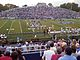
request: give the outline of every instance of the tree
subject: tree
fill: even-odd
[[[79,13],[80,11],[80,6],[78,9]]]
[[[4,5],[0,4],[0,13],[3,9],[3,6]]]
[[[13,4],[5,4],[4,7],[1,3],[0,6],[0,12],[3,11],[14,8],[19,7]]]
[[[49,3],[48,6],[52,7],[53,6],[52,3]]]
[[[62,8],[66,8],[66,4],[65,3],[59,6]]]
[[[27,7],[27,5],[23,5],[23,7]]]
[[[19,7],[13,4],[6,4],[4,5],[10,9],[15,8]]]
[[[77,11],[78,13],[78,7],[79,9],[78,4],[72,3],[72,9],[73,11]]]
[[[61,4],[60,7],[63,8],[70,9],[74,11],[79,12],[80,11],[78,5],[79,4],[73,3],[63,3],[65,4]]]
[[[10,9],[6,6],[4,6],[3,9],[3,11]]]
[[[71,9],[72,11],[72,4],[71,3],[67,3],[66,6],[67,9]]]

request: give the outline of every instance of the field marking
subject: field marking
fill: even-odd
[[[10,33],[13,23],[13,22],[16,20],[12,21],[10,28],[8,32],[8,35]]]
[[[7,22],[7,20],[0,28],[1,29]]]
[[[20,19],[19,22],[21,32],[22,34],[22,29]]]
[[[27,20],[26,23],[26,29],[27,31],[27,26],[29,23],[27,25]]]

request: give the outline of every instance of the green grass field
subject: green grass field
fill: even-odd
[[[50,34],[46,34],[45,37],[43,33],[42,34],[43,30],[44,29],[34,29],[34,33],[35,32],[40,32],[40,34],[31,33],[29,32],[33,32],[33,31],[30,27],[30,22],[31,24],[30,20],[0,20],[0,33],[4,34],[5,33],[8,37],[8,39],[15,40],[16,40],[17,37],[19,37],[25,40],[25,39],[29,39],[34,38],[35,34],[37,37],[35,38],[49,38],[52,36]],[[49,27],[51,27],[52,30],[61,30],[61,27],[65,29],[66,27],[79,28],[80,28],[80,19],[65,19],[64,21],[56,20],[40,20],[41,25],[46,26],[46,28],[45,29]],[[64,23],[67,22],[72,22],[68,24],[66,24]],[[53,26],[53,27],[52,28],[52,26]]]

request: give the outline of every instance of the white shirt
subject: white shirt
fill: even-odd
[[[45,58],[45,60],[51,60],[52,55],[56,53],[55,52],[51,50],[47,50],[46,52],[45,50],[42,58],[46,57]]]
[[[51,47],[50,50],[52,50],[56,53],[57,52],[57,48],[55,47]]]

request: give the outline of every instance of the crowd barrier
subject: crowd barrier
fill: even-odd
[[[33,52],[31,53],[23,53],[23,57],[24,56],[26,60],[41,60],[41,58],[43,54],[43,52]]]
[[[43,53],[46,50],[46,45],[39,45],[39,46],[36,45],[36,46],[35,45],[32,45],[32,46],[23,46],[23,47],[9,47],[5,49],[5,47],[4,48],[0,48],[0,50],[9,51],[12,52],[12,49],[17,49],[17,48],[23,50],[21,51],[23,56],[25,57],[26,60],[41,60],[41,57],[42,57]],[[5,50],[4,49],[5,49]]]

